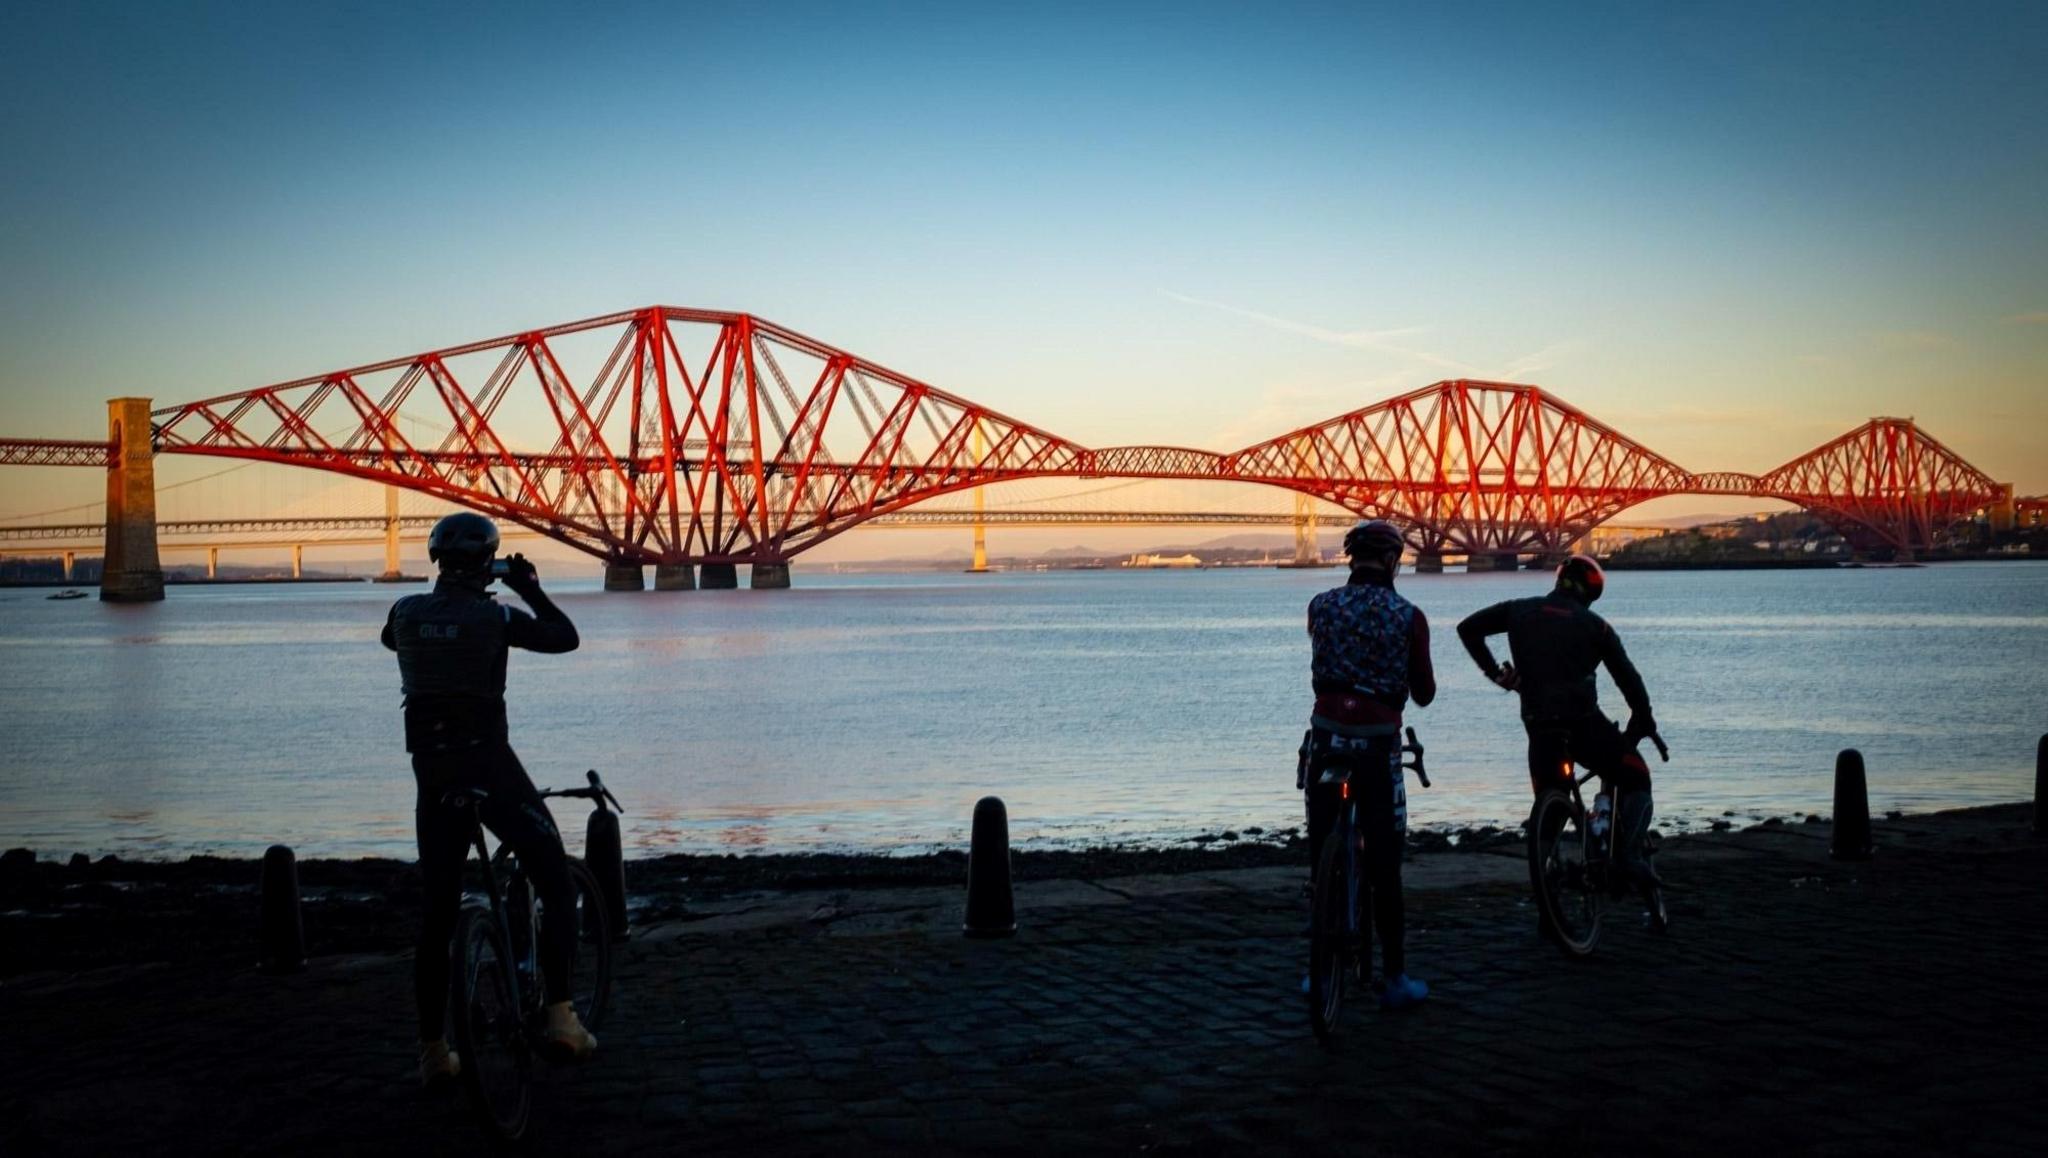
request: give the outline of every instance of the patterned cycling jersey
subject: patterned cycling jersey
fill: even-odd
[[[1364,583],[1354,583],[1318,594],[1311,602],[1308,615],[1312,646],[1312,677],[1317,690],[1342,690],[1391,700],[1396,708],[1408,697],[1411,633],[1417,612],[1411,603],[1388,587]]]

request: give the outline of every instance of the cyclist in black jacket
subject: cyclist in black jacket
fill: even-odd
[[[429,557],[439,565],[439,577],[431,593],[406,596],[391,606],[381,639],[396,654],[403,684],[405,735],[417,782],[416,820],[425,912],[415,963],[422,1081],[431,1086],[460,1074],[460,1060],[444,1041],[452,933],[460,910],[462,869],[470,846],[469,814],[442,804],[443,795],[455,788],[483,789],[482,820],[519,858],[541,901],[551,912],[573,912],[575,896],[559,831],[509,743],[504,694],[509,648],[564,654],[580,645],[574,624],[541,590],[534,566],[515,553],[501,569],[506,586],[524,598],[533,615],[495,602],[489,590],[499,538],[495,525],[483,516],[465,512],[441,518],[429,536]],[[598,1043],[574,1014],[569,995],[576,925],[567,921],[548,921],[539,947],[548,1007],[544,1036],[556,1061],[580,1061],[591,1055]]]
[[[1504,689],[1521,693],[1521,716],[1530,739],[1529,766],[1533,789],[1538,793],[1557,780],[1568,761],[1575,760],[1620,790],[1616,848],[1621,861],[1642,884],[1654,883],[1654,875],[1641,853],[1654,813],[1649,770],[1635,744],[1657,730],[1645,686],[1612,627],[1589,607],[1604,592],[1604,572],[1591,556],[1574,555],[1558,569],[1555,589],[1547,595],[1503,602],[1473,613],[1458,625],[1459,638],[1487,678]],[[1626,730],[1620,729],[1598,708],[1595,675],[1603,664],[1632,712]],[[1507,634],[1512,662],[1500,666],[1486,640],[1496,634]]]

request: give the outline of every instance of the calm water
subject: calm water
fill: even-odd
[[[625,803],[628,846],[638,850],[899,849],[962,841],[973,800],[990,792],[1008,800],[1016,844],[1179,839],[1204,831],[1298,824],[1292,766],[1308,703],[1303,607],[1337,572],[1234,571],[835,577],[797,568],[795,591],[604,595],[591,577],[554,583],[585,644],[570,657],[514,656],[510,694],[514,741],[537,782],[563,784],[598,766]],[[393,587],[173,588],[168,602],[139,608],[45,601],[42,591],[0,591],[0,845],[138,856],[257,852],[281,840],[305,855],[410,854],[412,788],[400,740],[396,665],[375,639]],[[1657,770],[1661,814],[1697,823],[1730,810],[1742,818],[1829,810],[1834,752],[1860,746],[1869,761],[1873,807],[1918,809],[2027,798],[2037,737],[2048,728],[2048,566],[2017,563],[1851,571],[1617,574],[1601,608],[1619,628],[1646,677],[1675,759]],[[1513,698],[1486,685],[1455,644],[1454,622],[1483,603],[1542,590],[1538,575],[1404,576],[1400,584],[1435,624],[1441,697],[1410,717],[1428,745],[1435,789],[1411,791],[1418,823],[1511,822],[1526,810],[1527,788]],[[564,811],[565,829],[581,833],[581,806]]]

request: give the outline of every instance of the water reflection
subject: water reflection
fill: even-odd
[[[1291,778],[1307,695],[1302,606],[1337,576],[1326,572],[1216,572],[1196,582],[1165,574],[838,577],[799,571],[796,592],[600,595],[593,580],[562,595],[587,644],[573,656],[514,656],[509,693],[514,742],[538,784],[571,784],[597,766],[625,804],[624,838],[636,852],[837,849],[914,850],[963,842],[974,799],[992,793],[1008,801],[1016,846],[1179,841],[1200,832],[1300,824]],[[412,780],[400,737],[395,667],[375,638],[393,591],[362,587],[182,589],[138,617],[117,606],[0,597],[0,844],[97,853],[118,848],[258,854],[273,840],[295,844],[302,856],[412,855]],[[1603,605],[1646,676],[1675,761],[1658,769],[1660,812],[1674,821],[1826,812],[1835,750],[1855,745],[1867,756],[1874,808],[1921,807],[2027,797],[2048,683],[2048,567],[2013,564],[1831,573],[1617,574]],[[1513,823],[1528,804],[1514,701],[1484,684],[1459,653],[1449,626],[1478,605],[1542,589],[1541,575],[1403,576],[1401,586],[1435,620],[1440,701],[1411,718],[1429,745],[1437,787],[1412,798],[1416,824]],[[582,809],[556,808],[575,843]]]

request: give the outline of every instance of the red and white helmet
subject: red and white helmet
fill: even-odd
[[[1572,556],[1559,566],[1556,572],[1557,585],[1577,595],[1588,605],[1597,601],[1603,593],[1605,584],[1604,571],[1599,562],[1590,555],[1580,554]]]

